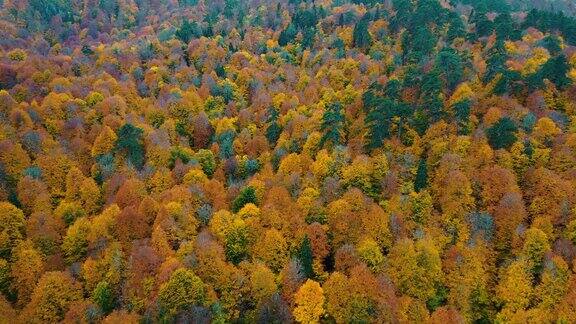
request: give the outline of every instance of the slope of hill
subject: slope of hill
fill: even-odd
[[[292,323],[462,323],[576,323],[576,23],[568,1],[565,13],[517,6],[503,0],[454,1],[422,0],[249,0],[3,0],[0,15],[0,322],[33,323]]]

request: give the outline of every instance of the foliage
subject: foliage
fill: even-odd
[[[294,318],[301,323],[318,323],[320,317],[323,313],[324,296],[322,287],[316,282],[309,279],[298,290],[295,295],[296,308],[294,310]]]
[[[576,249],[576,29],[572,0],[465,0],[209,1],[187,0],[0,0],[0,322],[35,323],[171,323],[325,323],[576,323],[576,281],[574,256]]]
[[[313,258],[311,247],[310,239],[306,236],[305,236],[298,250],[298,258],[302,266],[302,270],[304,274],[307,278],[311,278],[313,275],[313,262],[312,258]]]
[[[118,131],[118,139],[115,145],[115,150],[124,154],[128,160],[137,168],[140,169],[144,164],[144,147],[142,141],[143,130],[128,123],[121,127]]]
[[[204,172],[208,177],[212,176],[214,172],[216,167],[216,163],[215,158],[212,152],[208,150],[202,149],[196,153],[195,157],[198,162],[201,166]]]
[[[510,148],[513,143],[517,140],[515,133],[517,131],[517,127],[513,121],[509,117],[504,117],[499,120],[486,131],[487,136],[490,144],[494,149],[506,149]]]
[[[232,203],[231,209],[233,212],[237,212],[241,210],[244,206],[250,203],[257,205],[258,203],[258,199],[256,195],[256,192],[254,188],[250,186],[246,186],[248,187],[243,188],[239,195],[236,197]]]
[[[60,272],[46,272],[39,280],[31,298],[31,302],[26,306],[22,313],[23,319],[34,322],[57,322],[63,319],[64,315],[74,302],[82,299],[82,292],[79,284],[66,273]]]
[[[115,298],[113,289],[109,283],[105,281],[100,281],[92,293],[92,298],[94,301],[100,308],[104,314],[110,313],[115,307]]]
[[[414,183],[414,189],[416,192],[420,192],[420,191],[428,186],[428,182],[427,165],[425,160],[421,159],[418,165],[418,167]]]
[[[342,111],[343,108],[341,103],[335,102],[336,103],[331,103],[327,106],[322,118],[322,123],[321,128],[324,133],[319,144],[323,147],[325,143],[329,143],[333,145],[338,145],[344,141],[344,135],[345,117]]]
[[[0,202],[0,255],[5,258],[10,257],[12,248],[16,246],[17,243],[25,237],[25,220],[23,212],[13,205],[7,202]]]
[[[179,269],[174,271],[170,278],[165,284],[160,287],[158,298],[159,306],[163,315],[169,318],[175,315],[180,311],[184,310],[188,307],[195,305],[202,305],[206,297],[206,293],[204,284],[201,279],[190,270],[186,269]]]
[[[365,49],[369,48],[372,42],[372,38],[368,30],[368,25],[369,21],[368,21],[367,17],[364,17],[355,25],[353,33],[353,38],[352,42],[353,46],[361,49]]]

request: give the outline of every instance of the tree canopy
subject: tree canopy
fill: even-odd
[[[573,0],[252,0],[0,0],[0,322],[40,323],[576,323],[576,8]]]

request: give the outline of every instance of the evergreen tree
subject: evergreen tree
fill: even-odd
[[[282,128],[278,122],[278,118],[279,114],[277,110],[273,107],[272,106],[269,110],[269,125],[266,130],[266,136],[270,145],[274,147],[281,134],[283,129]]]
[[[125,155],[129,162],[131,162],[137,169],[141,169],[143,167],[145,160],[145,153],[143,139],[143,129],[136,127],[129,123],[122,126],[118,131],[117,135],[118,139],[116,142],[115,151],[120,152]]]
[[[472,16],[471,21],[475,24],[476,34],[477,37],[485,37],[491,35],[494,30],[494,23],[488,19],[487,15],[487,11],[480,8],[475,10]]]
[[[416,192],[420,192],[420,191],[428,186],[427,164],[425,159],[420,159],[414,183],[414,189]]]
[[[340,38],[339,37],[333,42],[332,46],[336,49],[336,55],[335,53],[336,58],[340,59],[345,57],[346,52],[345,49],[345,45],[344,41]]]
[[[387,83],[385,88],[378,84],[372,84],[362,97],[366,114],[365,125],[368,127],[366,148],[370,150],[381,147],[384,141],[392,136],[391,130],[394,128],[398,137],[403,140],[403,133],[410,121],[411,107],[405,103],[400,101],[400,94],[402,87],[401,82],[397,80],[391,80]]]
[[[541,67],[538,73],[540,79],[547,79],[556,85],[556,88],[563,89],[572,83],[570,79],[567,75],[570,69],[570,66],[565,55],[562,54],[550,59],[544,64]]]
[[[462,60],[460,56],[451,48],[445,48],[437,55],[435,65],[436,69],[439,71],[442,78],[444,82],[443,82],[446,88],[451,91],[455,89],[455,88],[461,80],[464,73]]]
[[[184,20],[181,26],[176,30],[175,35],[178,39],[182,41],[183,43],[188,44],[193,37],[198,37],[201,35],[201,31],[199,31],[199,28],[196,22],[191,23],[187,20]]]
[[[416,2],[416,8],[411,16],[411,28],[424,25],[435,24],[440,26],[445,24],[447,20],[446,10],[443,8],[438,0],[420,0]]]
[[[94,290],[92,297],[93,301],[98,305],[104,314],[110,313],[114,308],[116,303],[114,294],[113,289],[107,281],[100,281]]]
[[[258,204],[258,200],[256,194],[256,192],[254,188],[250,186],[248,186],[243,189],[242,190],[239,195],[235,198],[232,204],[232,210],[235,214],[236,213],[242,209],[245,205],[249,203]]]
[[[368,30],[368,24],[369,22],[366,16],[365,16],[355,25],[353,33],[353,46],[364,50],[368,49],[371,45],[372,41],[372,38]]]
[[[442,89],[440,77],[440,73],[438,69],[434,69],[423,77],[421,89],[421,95],[420,95],[423,107],[423,108],[427,113],[432,123],[439,121],[443,118],[443,101],[441,97]]]
[[[40,15],[45,22],[50,22],[54,16],[60,16],[64,22],[70,22],[74,19],[72,10],[73,6],[70,0],[28,0],[28,7],[29,13],[31,17],[37,14]],[[107,1],[101,1],[101,3],[105,3]],[[109,12],[114,12],[114,10],[110,10]]]
[[[313,266],[313,256],[311,247],[311,243],[307,234],[302,241],[300,246],[298,250],[298,258],[301,264],[303,272],[306,278],[310,278],[314,275]]]
[[[463,100],[453,105],[453,108],[458,129],[458,133],[463,135],[467,135],[470,131],[469,127],[470,109],[470,100]]]
[[[387,82],[385,90],[384,89],[385,96],[393,100],[399,101],[401,98],[402,85],[400,81],[396,79],[392,79]]]
[[[502,73],[507,70],[506,66],[505,64],[508,58],[506,52],[503,40],[497,40],[493,47],[489,51],[488,58],[486,62],[486,71],[483,78],[485,82],[489,82],[500,73]]]
[[[447,32],[447,40],[452,41],[457,38],[466,36],[466,28],[462,20],[459,15],[455,13],[451,13],[450,15],[449,22],[450,25]]]
[[[226,159],[231,158],[234,154],[234,147],[233,145],[236,134],[233,130],[228,130],[217,136],[217,141],[220,147],[220,156],[222,159]]]
[[[302,29],[316,26],[318,19],[317,12],[313,8],[309,9],[304,9],[298,8],[294,15],[292,19],[293,23],[299,28]]]
[[[302,47],[307,48],[312,48],[314,44],[316,34],[316,30],[315,27],[311,27],[304,29],[302,43]]]
[[[394,17],[391,20],[390,27],[392,32],[396,33],[403,27],[407,26],[411,20],[411,14],[414,9],[413,2],[410,0],[393,0],[392,2],[395,13]]]
[[[390,137],[390,112],[393,108],[394,102],[388,99],[380,100],[378,104],[370,110],[366,117],[366,124],[369,128],[368,135],[368,140],[367,149],[374,149],[382,146],[384,140]]]
[[[198,0],[178,0],[179,4],[183,6],[194,6],[198,4]]]
[[[493,149],[507,149],[511,147],[513,143],[515,143],[517,139],[515,132],[517,131],[517,127],[513,121],[508,117],[504,117],[499,120],[493,125],[487,129],[486,134],[488,138],[488,142]]]
[[[572,45],[576,45],[576,18],[567,16],[563,12],[541,11],[543,10],[532,9],[525,18],[522,27],[525,28],[534,27],[543,32],[549,32],[558,31],[562,33],[562,35],[567,43]]]
[[[520,82],[522,78],[520,72],[516,71],[504,70],[500,75],[500,77],[498,81],[495,85],[493,90],[493,94],[498,95],[502,95],[508,93],[512,93],[517,94],[521,91]],[[537,80],[537,74],[532,74],[536,77],[532,78],[537,81],[528,81],[538,85],[539,83]]]
[[[425,26],[419,26],[413,35],[405,34],[403,40],[403,49],[404,47],[404,41],[408,40],[407,41],[407,48],[409,52],[408,61],[411,62],[418,62],[432,53],[437,42],[437,36],[431,31],[429,27]]]
[[[511,39],[516,40],[520,38],[520,36],[509,13],[502,13],[495,18],[494,23],[494,27],[496,34],[497,39],[507,40]]]
[[[328,142],[334,145],[338,145],[342,143],[344,139],[344,135],[345,117],[343,113],[343,105],[339,102],[335,102],[327,105],[327,106],[322,118],[321,130],[322,130],[324,134],[321,139],[320,146],[324,146]]]
[[[293,41],[297,34],[297,30],[293,24],[289,24],[286,29],[282,30],[279,36],[278,43],[281,46],[285,46],[291,42],[292,41]]]
[[[562,49],[561,45],[561,41],[558,36],[552,35],[547,35],[541,42],[542,46],[548,50],[551,55],[557,55],[561,53]]]
[[[241,11],[240,8],[240,4],[241,4],[239,0],[225,0],[224,12],[224,16],[229,19],[233,18],[235,13]]]

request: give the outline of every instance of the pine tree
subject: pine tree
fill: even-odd
[[[185,20],[180,27],[176,30],[175,35],[178,39],[182,41],[183,43],[188,44],[192,38],[193,37],[199,35],[195,35],[196,29],[198,28],[195,22],[192,24],[187,20]]]
[[[258,200],[256,194],[256,192],[254,188],[250,186],[248,186],[243,189],[233,202],[232,205],[232,211],[236,213],[237,212],[248,203],[252,203],[256,205],[258,204]]]
[[[143,135],[143,129],[136,127],[129,123],[122,126],[118,131],[118,139],[115,148],[116,152],[121,152],[126,155],[127,159],[138,169],[141,169],[143,167],[145,160],[144,153],[144,146],[142,137]]]
[[[404,131],[408,124],[411,111],[411,107],[407,104],[400,101],[402,86],[399,80],[392,80],[387,83],[385,88],[378,84],[372,84],[362,97],[366,114],[365,123],[368,129],[367,136],[368,143],[366,144],[366,148],[371,150],[382,146],[384,140],[389,138],[393,135],[390,131],[394,128],[398,137],[403,140]]]
[[[344,140],[344,131],[345,117],[343,113],[343,105],[339,102],[334,102],[327,106],[322,118],[321,130],[325,133],[321,138],[320,145],[323,146],[328,142],[334,145],[340,145]]]
[[[457,38],[466,36],[466,28],[462,20],[459,15],[455,13],[451,13],[450,18],[450,25],[447,32],[447,40],[452,41]]]
[[[269,110],[269,116],[268,120],[269,124],[266,130],[266,136],[270,145],[274,147],[281,134],[283,129],[282,128],[278,122],[279,112],[273,107],[272,106]]]
[[[353,46],[364,50],[368,49],[371,45],[372,41],[372,38],[368,30],[368,19],[364,16],[360,21],[356,23],[353,33]]]
[[[428,186],[427,164],[425,159],[420,159],[414,183],[414,189],[416,192],[420,192],[420,191]]]
[[[504,42],[499,39],[489,51],[487,62],[486,71],[483,78],[485,82],[489,82],[500,73],[506,72],[506,66],[505,64],[508,58],[507,57],[506,50],[504,46]]]
[[[543,47],[547,49],[551,55],[557,55],[561,53],[562,49],[562,44],[561,40],[558,36],[554,35],[547,35],[541,42]]]
[[[490,36],[494,30],[494,23],[490,20],[487,17],[485,12],[477,10],[477,14],[478,13],[474,19],[475,24],[476,28],[476,35],[479,37],[483,37]]]
[[[495,149],[510,148],[517,138],[514,133],[517,131],[517,127],[513,121],[507,117],[503,117],[492,126],[486,132],[490,146]]]
[[[368,113],[366,117],[366,124],[369,128],[368,133],[368,142],[367,149],[375,149],[382,146],[384,140],[390,138],[390,129],[391,125],[390,114],[394,109],[394,101],[387,99],[378,100],[378,102]]]
[[[458,125],[458,133],[464,135],[469,134],[470,130],[469,128],[470,112],[470,100],[464,100],[460,101],[453,105],[453,108],[457,125]]]
[[[298,251],[298,258],[300,261],[304,274],[307,278],[311,278],[314,274],[313,267],[313,257],[310,240],[307,235],[306,235],[302,241]]]
[[[494,23],[495,27],[496,35],[498,39],[509,40],[515,40],[519,39],[521,35],[516,28],[512,19],[509,13],[502,13],[495,18]]]
[[[316,33],[316,28],[314,27],[310,27],[305,29],[303,33],[302,46],[305,48],[312,48],[314,44]]]
[[[446,88],[451,91],[456,87],[461,80],[464,74],[463,64],[460,56],[452,48],[448,48],[441,51],[436,58],[435,67],[440,73],[440,75]]]
[[[410,34],[406,32],[403,35],[403,43],[402,41],[403,48],[406,52],[406,57],[408,62],[412,62],[416,63],[431,54],[435,47],[437,42],[437,37],[428,27],[424,25],[417,28],[413,34]]]
[[[100,281],[94,290],[92,297],[93,301],[100,307],[101,311],[105,314],[110,313],[114,309],[115,305],[115,298],[114,294],[113,289],[107,281]]]
[[[407,26],[411,21],[411,16],[413,9],[413,2],[409,0],[393,0],[392,2],[394,9],[396,13],[392,19],[390,25],[391,31],[395,33],[399,31],[403,27]]]
[[[297,30],[293,24],[289,24],[287,28],[281,31],[280,36],[279,34],[278,44],[281,46],[285,46],[291,42],[292,41],[293,41],[297,34]]]
[[[567,74],[570,69],[570,66],[565,55],[562,54],[549,60],[543,65],[538,73],[540,79],[547,79],[556,85],[559,89],[563,89],[572,83],[571,82],[570,78],[568,78]]]
[[[440,78],[440,73],[438,69],[434,69],[424,76],[423,79],[421,89],[421,98],[423,106],[429,117],[432,123],[436,122],[442,119],[444,114],[443,109],[443,102],[441,98],[442,86]]]

